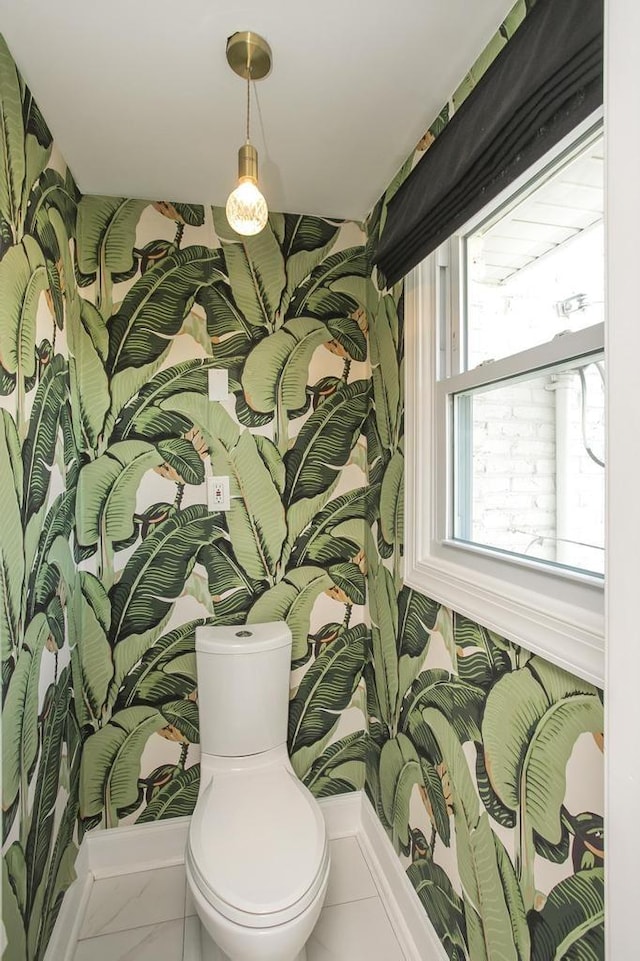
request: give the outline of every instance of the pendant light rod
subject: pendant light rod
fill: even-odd
[[[250,65],[248,66],[247,85],[247,98],[246,121],[246,143],[248,144],[250,141],[250,88],[251,80]]]

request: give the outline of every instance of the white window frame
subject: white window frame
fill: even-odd
[[[450,400],[452,390],[477,386],[520,372],[545,367],[564,357],[567,345],[555,340],[491,364],[491,372],[484,367],[439,381],[437,376],[443,355],[442,318],[452,313],[450,299],[460,283],[456,258],[447,263],[446,246],[436,251],[409,274],[405,286],[406,410],[405,581],[408,585],[567,670],[602,687],[604,682],[604,620],[603,579],[578,572],[561,572],[543,562],[525,561],[502,552],[452,539],[449,523],[452,489],[448,451]],[[572,356],[584,356],[602,348],[603,325],[597,325],[569,335]],[[497,198],[492,208],[499,208],[550,163],[546,157]],[[555,156],[565,152],[577,139],[587,133],[600,118],[592,116],[559,144]],[[479,222],[487,217],[486,209],[473,222]],[[464,228],[465,235],[475,224],[471,223]]]

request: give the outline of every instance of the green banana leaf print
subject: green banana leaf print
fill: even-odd
[[[198,796],[200,771],[197,764],[185,770],[178,770],[174,777],[152,797],[142,814],[137,818],[137,823],[148,823],[165,818],[178,817],[192,814]]]
[[[136,549],[110,594],[112,613],[110,639],[117,655],[119,645],[125,644],[128,638],[136,638],[162,621],[179,593],[197,551],[215,535],[217,518],[207,513],[203,505],[195,505],[175,514],[149,534]]]
[[[70,691],[66,684],[52,685],[45,698],[51,702],[43,724],[41,754],[36,782],[30,827],[25,849],[26,883],[25,914],[30,915],[37,899],[38,888],[46,887],[46,868],[53,837],[55,811],[58,793],[62,755],[65,718],[68,710]],[[61,682],[66,681],[66,673],[61,676]]]
[[[82,198],[78,206],[78,235],[80,239],[78,250],[78,269],[84,275],[95,274],[99,270],[106,270],[113,274],[128,272],[132,264],[136,225],[146,204],[121,198],[106,198],[86,196]]]
[[[532,921],[532,961],[549,961],[554,958],[578,958],[591,961],[604,957],[604,878],[602,868],[580,871],[561,882],[553,889],[544,907]]]
[[[330,501],[327,507],[315,514],[311,522],[296,541],[291,552],[290,563],[300,566],[307,562],[337,561],[351,559],[364,549],[364,522],[371,523],[375,515],[374,508],[376,489],[369,486],[353,490]]]
[[[83,197],[78,205],[78,231],[77,268],[85,284],[97,278],[96,307],[106,316],[110,315],[112,304],[112,283],[115,275],[127,273],[133,265],[133,250],[136,224],[147,203],[128,200],[123,198]]]
[[[464,894],[463,899],[465,921],[471,956],[479,958],[489,958],[493,955],[513,959],[527,958],[528,948],[528,933],[522,897],[513,899],[508,895],[518,890],[517,885],[503,885],[500,868],[506,864],[499,846],[500,842],[491,829],[487,813],[480,811],[480,806],[461,746],[452,727],[440,712],[430,708],[424,712],[425,719],[433,734],[451,782],[458,863]]]
[[[268,467],[263,460],[258,443],[250,432],[236,432],[236,441],[228,447],[222,437],[213,441],[212,463],[215,473],[230,476],[232,504],[227,520],[230,535],[234,543],[236,555],[246,573],[254,579],[274,583],[283,543],[286,535],[286,522],[280,494]]]
[[[289,505],[298,500],[315,496],[331,485],[340,469],[346,465],[357,440],[369,407],[369,385],[367,381],[355,381],[337,390],[308,417],[294,444],[285,456],[286,472],[285,502]]]
[[[386,821],[392,828],[394,845],[399,850],[407,852],[409,847],[409,803],[413,787],[421,781],[421,773],[420,760],[413,744],[403,733],[387,741],[382,748],[380,759],[380,785],[382,805]]]
[[[337,724],[340,713],[350,702],[361,676],[364,662],[368,631],[364,625],[359,625],[340,634],[316,659],[305,675],[292,702],[289,717],[289,729],[288,746],[295,767],[297,754],[304,748],[310,748],[324,740]]]
[[[11,247],[6,253],[0,265],[0,287],[2,291],[4,309],[8,311],[9,324],[3,325],[0,343],[4,369],[9,373],[24,378],[31,378],[35,372],[36,315],[40,296],[48,286],[45,258],[40,246],[30,235],[26,235],[19,245]]]
[[[253,349],[247,358],[243,371],[243,385],[248,403],[255,410],[269,412],[281,407],[286,411],[294,411],[305,406],[309,362],[317,346],[330,339],[330,332],[324,324],[311,318],[296,318],[287,322],[275,333],[261,340]]]
[[[19,75],[10,53],[3,39],[0,45],[1,92],[2,96],[2,135],[1,139],[4,176],[0,185],[0,214],[6,223],[17,227],[21,226],[21,204],[26,171],[25,156],[25,136]]]
[[[463,961],[466,957],[466,935],[462,901],[454,889],[445,871],[431,860],[424,858],[418,858],[407,868],[407,874],[417,893],[438,935],[442,941],[452,961]]]
[[[577,738],[583,732],[600,733],[604,722],[601,702],[593,687],[559,671],[534,657],[525,668],[508,674],[497,682],[487,698],[482,727],[486,768],[492,785],[503,804],[517,813],[520,844],[515,858],[527,909],[533,907],[535,892],[533,870],[534,849],[533,832],[552,844],[561,840],[561,808],[566,788],[566,766]]]
[[[25,633],[23,644],[18,656],[16,667],[11,676],[6,694],[2,735],[3,771],[3,810],[10,809],[18,794],[25,809],[27,801],[27,784],[38,755],[38,707],[37,694],[41,659],[49,633],[49,626],[45,614],[40,612],[30,623]]]
[[[311,566],[292,570],[272,588],[260,595],[248,613],[247,623],[258,623],[275,620],[286,620],[291,630],[293,638],[293,657],[295,661],[303,656],[306,650],[312,609],[318,597],[332,585],[331,575],[320,567]]]
[[[24,493],[23,498],[23,521],[25,525],[45,504],[50,481],[50,473],[54,460],[59,419],[63,405],[68,393],[67,380],[67,365],[61,357],[54,357],[45,370],[36,392],[27,434],[22,448]]]
[[[131,707],[137,704],[150,705],[161,703],[179,696],[186,697],[195,692],[197,684],[195,650],[195,628],[208,623],[206,619],[186,623],[159,638],[127,675],[121,686],[118,696],[117,708]]]
[[[78,541],[82,546],[93,546],[101,539],[111,543],[128,539],[133,532],[133,519],[137,489],[142,478],[148,470],[161,464],[163,459],[159,451],[151,444],[140,441],[123,441],[112,445],[105,453],[84,467],[79,476],[77,509],[79,514],[77,523]]]
[[[246,239],[231,231],[223,209],[165,199],[82,196],[54,145],[43,117],[0,36],[0,476],[3,498],[0,531],[0,657],[2,692],[3,920],[7,937],[6,961],[43,961],[81,843],[89,831],[191,815],[200,789],[200,711],[212,708],[198,688],[195,633],[198,625],[240,625],[284,619],[293,635],[288,747],[294,771],[317,798],[365,790],[447,955],[454,961],[603,961],[604,848],[599,794],[593,786],[601,766],[602,703],[598,691],[403,584],[404,512],[403,284],[387,289],[372,260],[389,201],[413,166],[409,157],[363,225],[308,215],[272,212],[265,230]],[[526,13],[520,0],[499,35],[433,127],[439,129]],[[210,510],[206,484],[211,476],[229,477],[230,510]],[[225,369],[230,387],[226,401],[209,400],[208,374]],[[593,796],[577,811],[571,786],[583,772]]]
[[[358,731],[351,734],[333,743],[317,757],[306,773],[300,775],[303,781],[316,797],[328,797],[363,789],[366,771],[366,763],[370,748],[367,733]]]
[[[125,297],[117,312],[109,320],[109,352],[106,365],[112,377],[132,367],[140,367],[160,358],[167,352],[172,337],[177,335],[188,311],[188,306],[200,288],[223,276],[218,268],[219,260],[217,252],[205,247],[192,246],[169,255],[146,272]]]
[[[111,620],[111,610],[108,595],[100,581],[89,572],[79,571],[73,587],[73,601],[69,608],[71,660],[74,678],[77,682],[86,711],[83,718],[92,726],[99,722],[106,704],[110,685],[114,674],[113,652],[108,637]]]
[[[25,570],[23,536],[21,519],[23,490],[21,452],[16,427],[8,412],[2,410],[0,434],[0,481],[4,495],[4,521],[0,528],[0,558],[3,588],[1,597],[0,622],[1,654],[2,664],[15,663],[15,658],[20,646],[20,614]]]
[[[68,313],[68,333],[71,356],[69,364],[69,383],[71,398],[71,407],[74,413],[74,423],[77,427],[75,436],[76,446],[81,450],[93,451],[99,448],[111,399],[105,366],[107,347],[107,332],[102,317],[93,305],[79,298],[73,308]]]
[[[359,305],[355,299],[333,288],[345,278],[363,278],[367,276],[367,267],[362,247],[351,247],[328,255],[309,272],[308,276],[301,280],[291,299],[287,312],[287,317],[308,316],[324,318],[347,316]]]
[[[275,332],[281,324],[280,303],[286,283],[284,256],[273,228],[273,221],[257,235],[240,239],[229,226],[224,211],[215,207],[213,212],[215,232],[222,242],[226,270],[237,306],[253,328],[262,329],[262,335]]]
[[[131,707],[115,713],[107,724],[88,738],[83,751],[80,773],[80,815],[85,818],[106,812],[107,825],[118,823],[118,810],[124,810],[137,800],[141,754],[149,735],[164,725],[164,717],[155,707]]]

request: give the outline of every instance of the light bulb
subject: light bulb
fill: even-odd
[[[255,181],[252,177],[241,177],[236,187],[229,196],[226,205],[226,215],[230,226],[239,234],[249,236],[259,233],[266,225],[268,218],[268,209],[267,204]]]

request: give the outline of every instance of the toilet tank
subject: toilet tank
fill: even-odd
[[[205,754],[234,757],[261,753],[286,743],[288,718],[292,636],[287,623],[279,622],[223,627],[205,625],[196,628],[196,652],[201,751]]]

